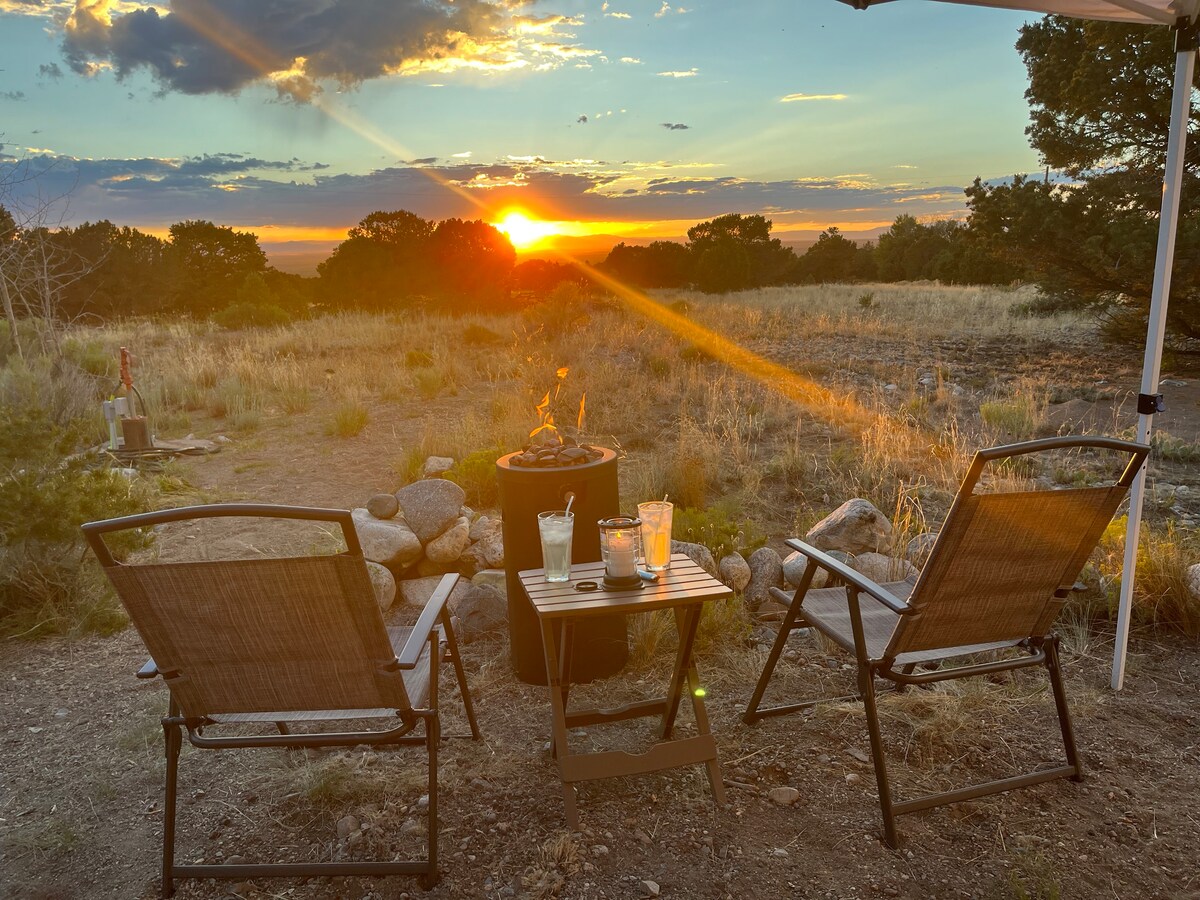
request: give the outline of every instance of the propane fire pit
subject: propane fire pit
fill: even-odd
[[[534,609],[519,580],[518,571],[542,566],[537,517],[539,512],[564,508],[571,497],[575,524],[572,541],[572,565],[601,560],[598,520],[620,514],[616,454],[610,450],[570,441],[554,426],[549,391],[537,408],[541,424],[531,433],[529,446],[497,460],[497,476],[502,514],[510,638],[510,654],[519,679],[529,684],[547,684],[541,632]],[[625,616],[587,618],[576,630],[572,658],[572,682],[585,682],[620,672],[629,657]],[[567,369],[558,369],[557,397]],[[578,427],[582,427],[585,400],[580,401]]]

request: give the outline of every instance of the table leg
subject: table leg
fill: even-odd
[[[548,689],[552,708],[552,751],[558,761],[562,779],[564,761],[569,754],[564,694],[560,665],[555,646],[553,625],[549,620],[543,620],[541,626],[547,674]],[[568,826],[574,830],[579,830],[579,821],[574,786],[563,779],[562,788]]]
[[[687,682],[692,698],[692,703],[699,735],[706,735],[710,733],[710,728],[697,671],[694,664],[689,661],[687,673]],[[715,802],[720,806],[724,806],[726,802],[723,786],[723,781],[718,762],[714,752],[714,757],[705,763],[708,778]]]
[[[664,740],[670,739],[680,702],[684,685],[691,662],[691,658],[702,605],[698,603],[685,608],[676,608],[674,612],[679,636],[676,660],[669,688],[659,736]]]

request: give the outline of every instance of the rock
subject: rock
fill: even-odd
[[[734,552],[722,557],[718,565],[720,578],[728,587],[737,592],[743,591],[749,583],[751,576],[751,569],[740,553]]]
[[[337,821],[336,826],[336,832],[339,840],[346,840],[352,833],[360,831],[360,824],[357,818],[352,815],[347,815]]]
[[[805,541],[822,550],[837,550],[853,554],[882,551],[889,546],[892,530],[891,523],[883,513],[867,500],[856,498],[847,501],[818,523],[806,534]]]
[[[453,620],[456,634],[460,641],[467,643],[488,634],[503,631],[507,625],[507,602],[504,595],[493,587],[486,585],[467,583],[466,588],[460,593],[456,590],[447,605]]]
[[[374,494],[367,502],[366,509],[374,518],[382,520],[392,519],[399,512],[399,504],[394,495],[387,493]]]
[[[505,569],[489,568],[477,572],[470,581],[474,584],[490,586],[499,591],[502,595],[506,595],[507,587],[507,581]]]
[[[1200,563],[1189,565],[1185,572],[1185,579],[1188,591],[1193,600],[1200,602]]]
[[[471,541],[476,542],[482,539],[486,534],[490,533],[493,527],[492,522],[495,521],[486,515],[482,515],[471,524],[469,531],[469,537]]]
[[[849,773],[844,776],[845,783],[849,786],[854,786],[859,784],[863,781],[861,775],[854,773]]]
[[[661,888],[658,882],[649,879],[645,879],[640,882],[640,887],[642,896],[652,898],[660,896]]]
[[[459,512],[466,495],[460,486],[444,479],[425,479],[406,486],[397,491],[395,496],[409,526],[423,545],[428,543],[444,532],[459,516]]]
[[[753,610],[770,598],[769,591],[770,587],[783,587],[782,561],[776,551],[767,547],[762,547],[752,553],[748,561],[751,577],[743,595],[747,607]]]
[[[371,581],[381,612],[386,612],[392,604],[397,594],[397,584],[391,571],[381,564],[369,560],[366,564]]]
[[[878,553],[861,553],[855,557],[851,567],[878,584],[899,581],[918,574],[918,570],[906,559],[894,558]]]
[[[685,554],[714,578],[719,578],[719,573],[711,551],[702,544],[671,540],[671,552]]]
[[[366,559],[383,564],[394,569],[402,569],[415,563],[422,555],[421,542],[411,528],[402,520],[378,520],[364,508],[359,508],[352,511],[355,528]]]
[[[469,536],[472,542],[479,547],[477,555],[482,564],[478,568],[502,568],[504,563],[503,524],[500,519],[493,519],[483,516],[471,525]]]
[[[415,574],[419,577],[430,577],[443,575],[458,571],[458,560],[448,563],[434,562],[426,558],[422,558],[415,568]]]
[[[800,791],[794,787],[786,786],[778,786],[770,790],[767,795],[769,800],[773,803],[779,806],[790,806],[797,802],[800,796]]]
[[[435,477],[442,474],[452,468],[455,462],[453,458],[449,457],[429,456],[424,463],[423,474],[425,478]]]
[[[405,580],[398,583],[398,591],[401,599],[405,605],[420,608],[425,606],[440,582],[442,577],[436,575],[425,577]],[[471,583],[461,579],[451,594],[450,600],[453,601],[456,596],[465,591]]]
[[[798,587],[802,581],[808,562],[808,558],[798,551],[793,551],[783,561],[783,577],[788,584],[794,587]],[[814,589],[824,587],[828,580],[828,572],[822,568],[817,568],[811,585]]]
[[[459,516],[451,527],[426,545],[425,554],[428,560],[435,563],[454,563],[468,546],[470,542],[469,533],[470,525],[467,519]]]
[[[910,540],[906,546],[905,557],[908,561],[918,568],[922,568],[937,538],[937,534],[933,532],[926,532],[918,535]]]

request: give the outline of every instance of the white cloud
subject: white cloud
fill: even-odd
[[[847,99],[848,95],[842,93],[828,94],[816,94],[794,93],[782,97],[779,101],[784,103],[795,102],[818,101],[839,101]]]
[[[639,65],[643,62],[639,58],[631,57],[621,57],[619,61],[624,64]]]
[[[684,78],[695,77],[698,73],[698,68],[693,68],[686,71],[665,71],[656,73],[659,77]]]
[[[671,14],[677,14],[682,15],[691,11],[683,6],[673,7],[672,8],[668,0],[663,0],[660,8],[655,14],[655,18],[662,18]]]

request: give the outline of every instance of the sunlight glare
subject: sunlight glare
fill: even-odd
[[[517,250],[527,249],[546,237],[559,233],[554,223],[532,219],[524,213],[517,210],[510,210],[503,214],[499,221],[494,226],[499,230],[504,232]]]

